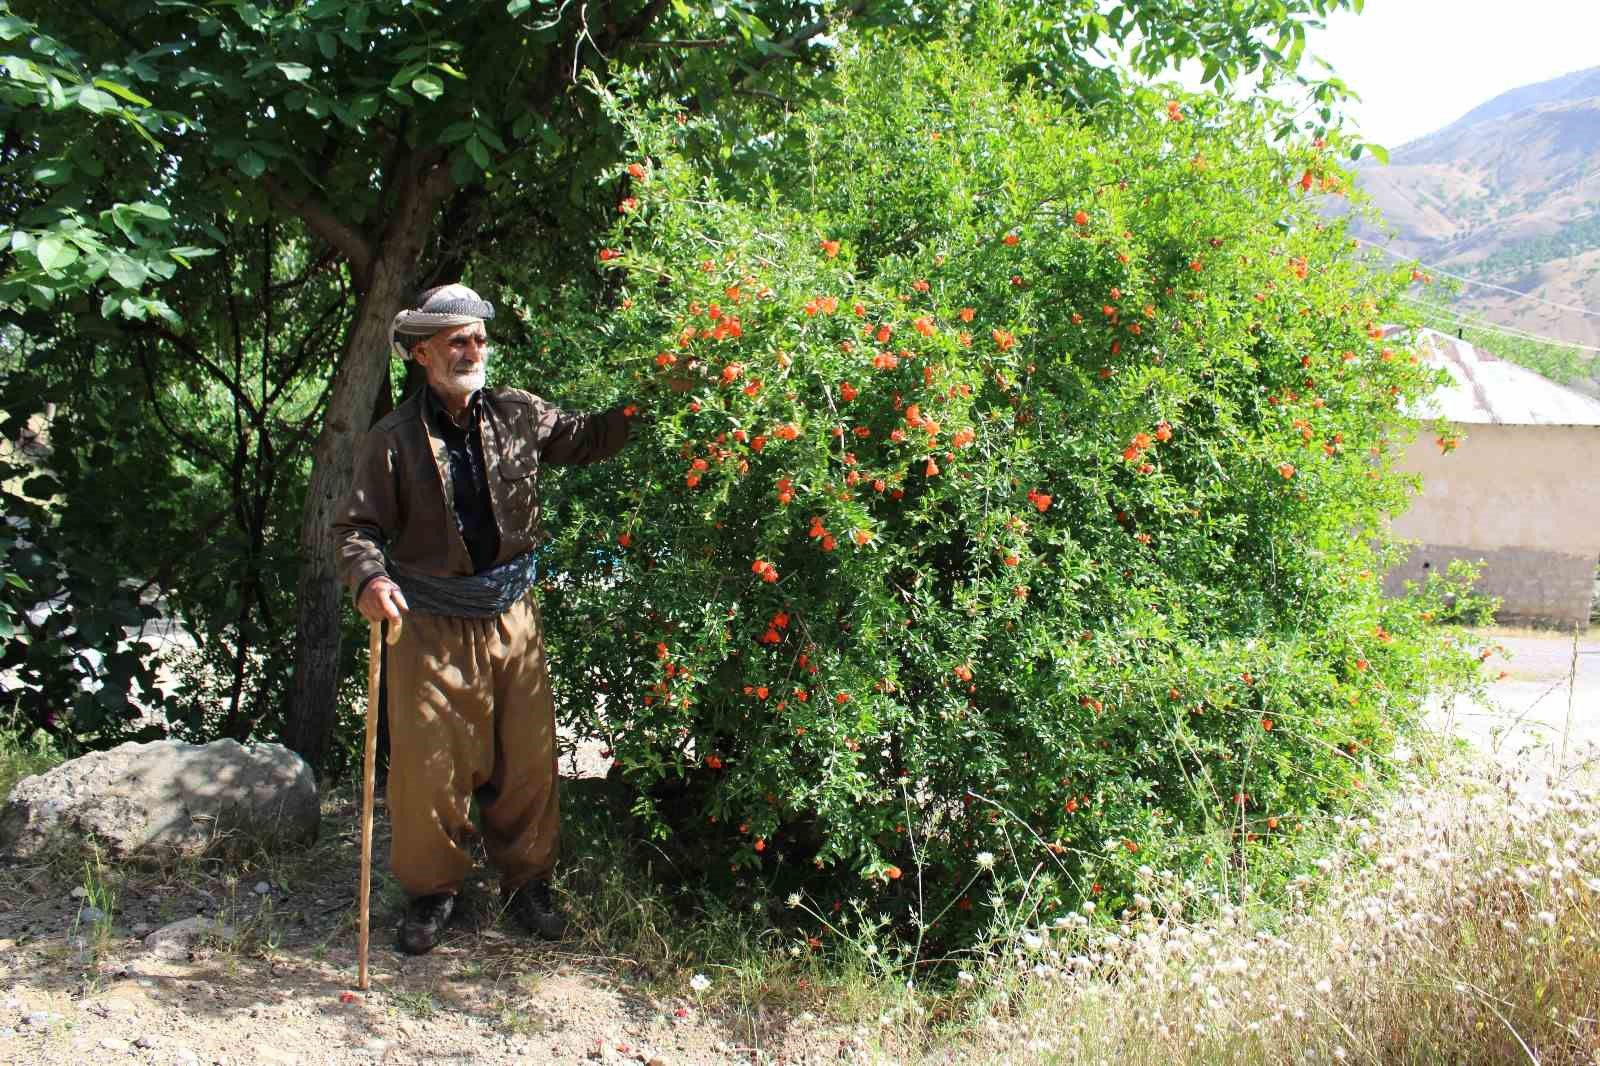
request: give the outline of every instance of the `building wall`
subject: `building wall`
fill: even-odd
[[[1407,512],[1393,519],[1396,535],[1420,543],[1406,561],[1387,575],[1386,588],[1398,593],[1405,580],[1419,580],[1432,570],[1443,570],[1453,558],[1483,561],[1479,590],[1502,598],[1501,620],[1563,625],[1588,625],[1597,562],[1600,558],[1600,427],[1472,424],[1455,426],[1463,441],[1453,453],[1442,453],[1430,432],[1423,432],[1401,459],[1400,468],[1423,476],[1423,491]]]

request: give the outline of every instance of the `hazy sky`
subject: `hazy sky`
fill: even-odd
[[[1367,139],[1392,148],[1439,128],[1504,91],[1600,64],[1600,0],[1367,0],[1362,14],[1339,13],[1329,17],[1327,29],[1308,36],[1307,51],[1328,60],[1339,75],[1364,98],[1350,109]]]

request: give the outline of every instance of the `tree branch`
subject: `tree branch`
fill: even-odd
[[[203,369],[234,398],[253,420],[256,415],[256,408],[250,398],[242,392],[242,383],[229,375],[208,356],[200,348],[192,339],[174,332],[164,324],[153,320],[129,324],[125,327],[136,333],[154,337],[166,341]]]
[[[273,200],[302,219],[311,231],[337,249],[349,260],[354,278],[361,289],[365,289],[370,277],[373,254],[372,246],[365,236],[341,220],[326,203],[309,194],[296,198],[270,175],[262,175],[261,185]]]
[[[771,41],[776,50],[763,56],[758,57],[749,64],[748,71],[757,71],[776,61],[786,58],[799,47],[840,22],[846,21],[864,12],[869,0],[856,0],[827,16],[799,28],[786,39]],[[745,68],[734,73],[731,83],[736,88],[748,74]]]
[[[650,0],[652,1],[631,19],[619,26],[613,40],[620,43],[625,44],[643,33],[649,26],[667,7],[669,0]]]
[[[739,38],[725,37],[726,38],[703,39],[638,40],[624,43],[623,47],[629,47],[641,49],[705,49],[725,47],[738,43]]]

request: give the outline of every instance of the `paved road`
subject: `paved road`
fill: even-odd
[[[1441,704],[1429,718],[1439,729],[1447,727],[1507,761],[1529,757],[1553,767],[1565,737],[1567,765],[1600,759],[1600,630],[1591,630],[1577,641],[1575,671],[1572,635],[1500,635],[1488,630],[1478,639],[1493,650],[1485,665],[1491,680],[1485,701],[1462,697],[1453,706]]]

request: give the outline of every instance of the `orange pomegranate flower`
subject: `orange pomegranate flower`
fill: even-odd
[[[1015,338],[1010,332],[999,329],[993,329],[991,335],[996,345],[1001,352],[1009,351],[1015,345]]]
[[[819,242],[819,247],[824,251],[828,258],[832,258],[837,257],[840,249],[840,242],[836,240],[824,239]]]

